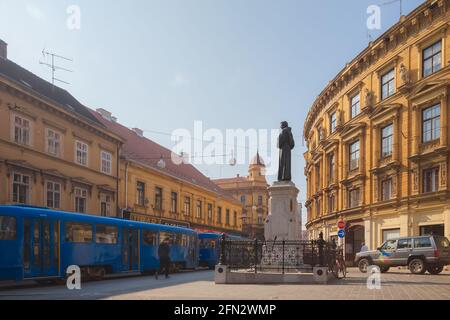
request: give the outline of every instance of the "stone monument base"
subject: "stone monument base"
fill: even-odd
[[[294,183],[290,181],[283,181],[279,182],[275,182],[269,189],[269,213],[265,227],[265,240],[268,241],[297,241],[301,239],[300,220],[297,197],[299,192]]]

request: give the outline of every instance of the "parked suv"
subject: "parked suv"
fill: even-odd
[[[443,271],[444,266],[450,264],[450,243],[447,237],[431,235],[428,236],[404,237],[388,240],[380,247],[376,250],[357,253],[356,255],[355,262],[361,272],[366,273],[368,266],[375,265],[380,267],[381,272],[387,272],[390,267],[404,266],[408,266],[409,270],[414,274],[423,274],[427,271],[431,274],[438,274]]]

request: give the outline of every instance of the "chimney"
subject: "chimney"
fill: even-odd
[[[7,48],[8,44],[2,40],[0,38],[0,58],[7,59]]]
[[[144,137],[143,132],[144,131],[138,128],[134,128],[132,129],[138,136],[143,137]]]
[[[98,113],[105,119],[109,121],[112,121],[113,120],[112,113],[102,108],[97,108],[96,111]]]

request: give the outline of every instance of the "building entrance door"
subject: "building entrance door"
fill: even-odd
[[[357,225],[357,226],[350,227],[346,235],[345,240],[345,260],[348,262],[352,263],[355,259],[356,253],[360,252],[361,247],[364,242],[365,234],[365,230],[363,226],[361,226]]]

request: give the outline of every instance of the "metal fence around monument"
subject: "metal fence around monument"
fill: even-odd
[[[335,257],[336,251],[331,244],[322,240],[283,241],[267,241],[255,240],[245,241],[223,240],[221,243],[220,263],[229,267],[231,271],[264,272],[270,272],[283,273],[307,271],[317,266],[327,266]]]

